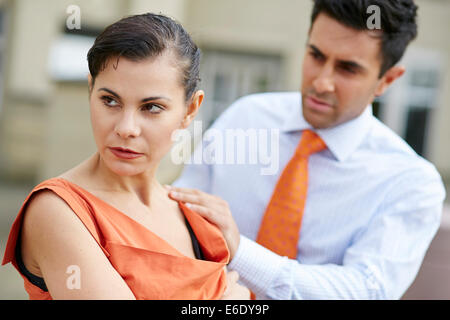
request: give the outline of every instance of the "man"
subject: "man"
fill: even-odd
[[[260,175],[261,165],[192,164],[187,166],[171,193],[172,197],[189,203],[193,209],[218,226],[226,238],[232,257],[229,267],[240,274],[240,280],[260,299],[399,299],[414,280],[427,249],[439,226],[445,192],[441,179],[434,166],[416,154],[405,142],[373,116],[370,104],[406,71],[404,67],[396,65],[409,43],[416,35],[416,7],[412,1],[315,0],[306,51],[303,63],[301,93],[271,93],[251,95],[235,102],[212,126],[216,129],[280,128],[279,148],[280,170],[274,175]],[[367,28],[367,7],[376,4],[381,12],[381,30]]]

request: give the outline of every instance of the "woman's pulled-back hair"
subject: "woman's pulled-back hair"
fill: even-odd
[[[199,68],[201,52],[189,35],[180,24],[168,17],[156,14],[146,13],[127,17],[120,20],[107,27],[96,39],[92,47],[89,51],[87,57],[89,69],[94,83],[97,75],[104,69],[111,58],[118,58],[122,57],[134,61],[138,61],[156,56],[167,50],[172,50],[178,60],[177,65],[179,66],[186,99],[189,100],[196,89],[199,81]]]

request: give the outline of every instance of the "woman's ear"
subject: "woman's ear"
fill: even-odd
[[[201,105],[203,101],[204,96],[204,92],[201,90],[197,90],[193,95],[187,107],[187,111],[183,119],[181,124],[181,128],[186,129],[190,124],[197,114]]]
[[[91,74],[89,72],[88,77],[88,81],[89,95],[91,95],[93,87],[93,79]]]

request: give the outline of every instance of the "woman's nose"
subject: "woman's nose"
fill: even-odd
[[[116,133],[122,138],[125,139],[139,136],[140,132],[140,128],[137,119],[135,119],[135,115],[131,112],[127,112],[122,114],[115,128]]]

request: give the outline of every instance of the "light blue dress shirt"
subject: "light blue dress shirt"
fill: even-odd
[[[240,281],[256,294],[257,299],[399,299],[414,280],[431,241],[439,227],[445,193],[441,178],[434,166],[419,156],[398,136],[374,117],[370,106],[357,118],[330,129],[315,130],[328,146],[326,150],[310,156],[307,202],[304,209],[298,245],[298,258],[294,260],[279,256],[255,242],[264,212],[283,169],[293,155],[304,129],[312,129],[302,116],[300,93],[290,92],[256,94],[239,99],[222,114],[212,127],[223,132],[228,129],[279,129],[279,143],[278,148],[279,168],[274,175],[262,175],[260,170],[268,165],[259,163],[229,164],[188,164],[174,186],[194,188],[219,196],[227,201],[241,234],[240,245],[229,267],[240,273]],[[202,147],[195,148],[194,156],[209,146],[205,140]]]

